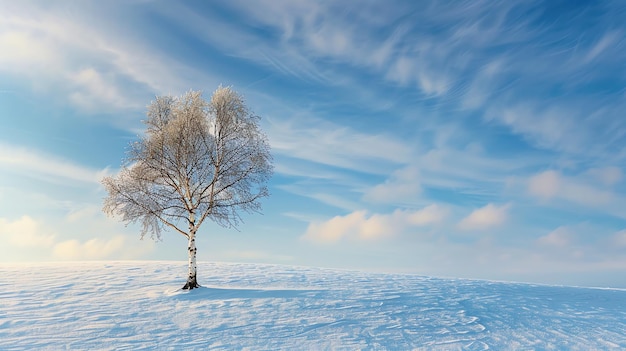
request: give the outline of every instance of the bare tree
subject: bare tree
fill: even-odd
[[[273,168],[269,145],[266,137],[259,127],[260,118],[249,111],[240,95],[230,88],[221,86],[214,92],[209,103],[203,99],[200,92],[191,91],[178,98],[168,96],[158,97],[148,106],[145,136],[130,145],[129,151],[122,168],[117,176],[103,178],[103,184],[109,194],[104,201],[103,211],[109,216],[118,215],[126,223],[142,223],[141,239],[149,232],[154,240],[160,240],[163,229],[172,229],[188,238],[189,275],[183,289],[198,288],[195,238],[200,226],[208,218],[225,227],[237,226],[241,222],[240,211],[259,212],[261,208],[259,200],[269,195],[265,184],[271,176]]]

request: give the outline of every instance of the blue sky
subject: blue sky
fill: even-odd
[[[100,212],[104,191],[98,180],[118,171],[127,146],[141,131],[146,105],[157,95],[178,95],[190,89],[204,91],[207,98],[220,84],[233,86],[259,116],[272,146],[276,169],[262,215],[246,215],[238,231],[206,223],[198,233],[199,259],[305,265],[457,277],[626,287],[626,23],[626,5],[620,1],[579,2],[563,1],[240,1],[4,1],[0,3],[0,261],[17,261],[149,259],[186,261],[186,237],[169,231],[159,243],[139,239],[139,228],[106,217]]]

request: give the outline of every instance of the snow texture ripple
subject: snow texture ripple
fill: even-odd
[[[184,262],[83,262],[43,264],[3,264],[0,268],[0,350],[441,350],[626,350],[626,290],[561,287],[497,282],[431,278],[413,275],[364,273],[323,269],[252,264],[198,263],[201,288],[190,291],[177,290],[184,283],[187,266]]]

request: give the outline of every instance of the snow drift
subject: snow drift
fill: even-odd
[[[190,291],[178,290],[186,275],[186,262],[81,262],[42,264],[3,264],[0,268],[0,350],[228,350],[232,349],[269,350],[488,350],[543,350],[547,349],[594,350],[626,349],[626,290],[545,286],[526,284],[432,278],[414,275],[378,274],[311,268],[248,264],[199,263],[200,288]]]

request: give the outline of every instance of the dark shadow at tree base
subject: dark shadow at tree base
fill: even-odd
[[[195,279],[192,281],[188,281],[182,288],[182,290],[192,290],[192,289],[201,287],[197,282]]]

